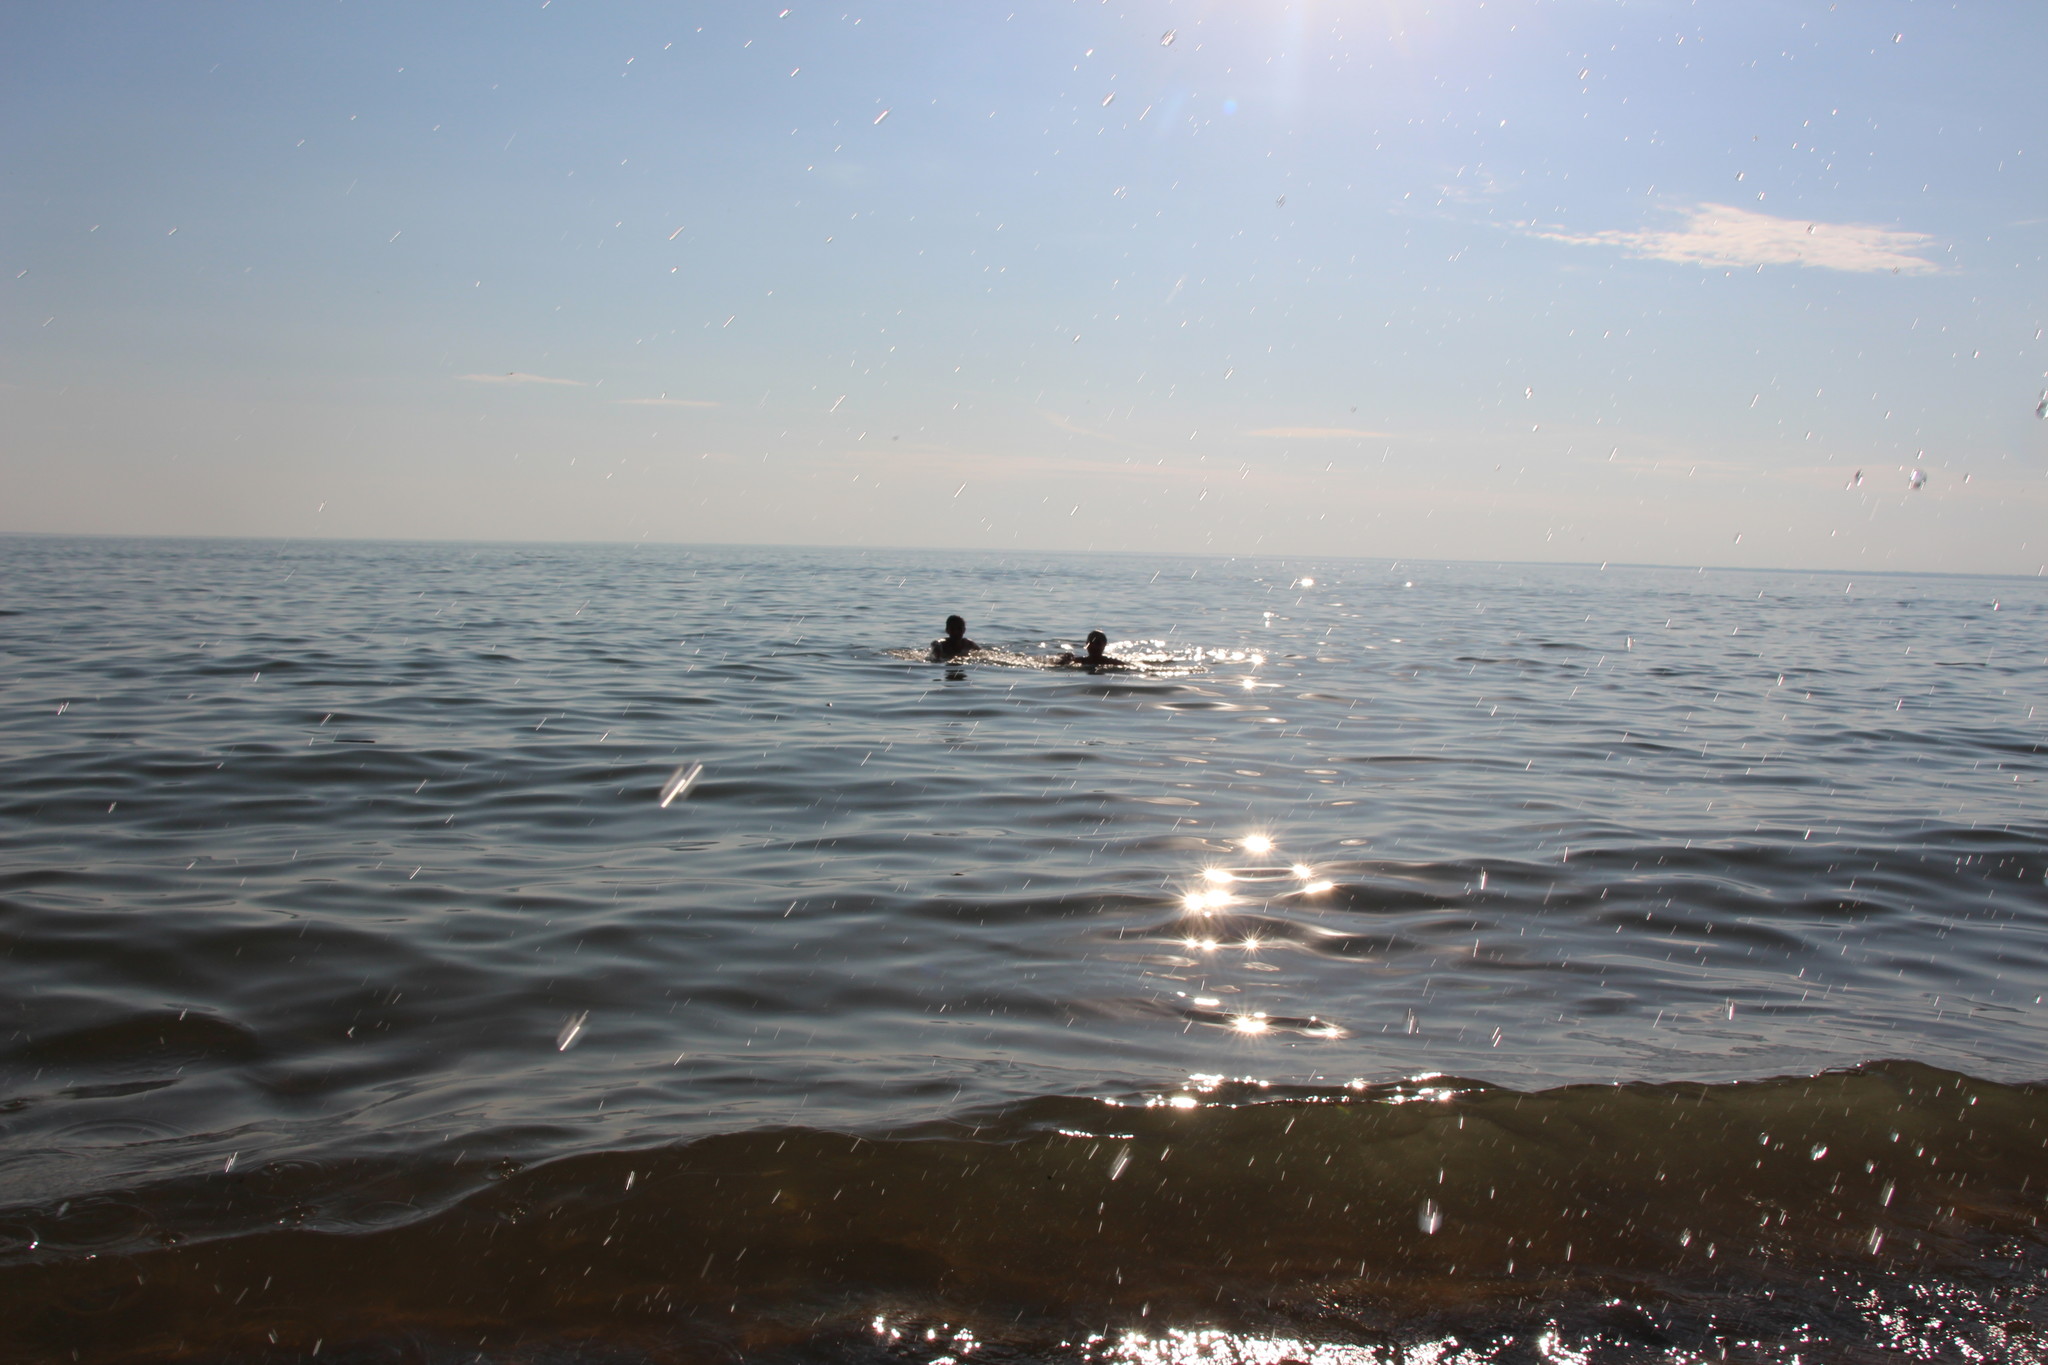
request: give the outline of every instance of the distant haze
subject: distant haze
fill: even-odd
[[[7,9],[0,34],[0,531],[975,546],[2038,573],[2048,558],[2044,252],[2048,7],[1492,0],[1273,2],[671,6],[523,0],[511,5],[81,4]]]

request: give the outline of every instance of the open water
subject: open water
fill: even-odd
[[[2048,1045],[2048,586],[2024,580],[1628,568],[970,553],[8,538],[0,562],[0,1361],[1438,1361],[2043,1359]],[[1098,674],[1024,666],[1099,628],[1146,668]],[[947,666],[907,658],[956,610],[1000,657]],[[694,761],[703,778],[664,808],[663,782]]]

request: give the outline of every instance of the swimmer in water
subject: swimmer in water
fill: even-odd
[[[977,651],[980,647],[973,641],[965,637],[965,621],[960,615],[952,615],[946,618],[946,637],[931,642],[930,656],[933,661],[948,661]]]
[[[1068,651],[1050,660],[1053,666],[1070,667],[1080,667],[1092,672],[1102,669],[1123,669],[1131,666],[1125,661],[1105,654],[1107,641],[1103,631],[1090,631],[1086,638],[1085,653],[1077,656]]]

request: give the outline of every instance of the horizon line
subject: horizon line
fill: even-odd
[[[1262,552],[1189,552],[1168,550],[1000,548],[987,546],[875,545],[749,541],[579,540],[342,536],[228,535],[160,532],[134,533],[0,530],[0,539],[178,541],[282,545],[315,544],[578,547],[631,548],[826,550],[878,553],[1028,554],[1218,560],[1227,562],[1264,558],[1390,564],[1490,565],[1508,567],[1651,569],[1684,572],[1862,575],[1877,577],[1924,577],[2035,580],[2048,578],[2048,564],[2032,574],[1928,569],[1845,569],[1805,566],[1665,563],[1651,561],[1480,559],[1409,555],[1381,556]]]

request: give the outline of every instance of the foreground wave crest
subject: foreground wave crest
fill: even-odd
[[[1594,1347],[1633,1359],[1753,1358],[1881,1346],[1934,1360],[1961,1350],[2022,1359],[2045,1312],[2038,1294],[2048,1087],[2000,1085],[1906,1063],[1733,1085],[1578,1086],[1528,1093],[1445,1079],[1319,1091],[1211,1080],[1166,1092],[1191,1104],[1051,1097],[877,1137],[795,1128],[715,1136],[667,1149],[588,1153],[517,1171],[476,1172],[467,1194],[384,1229],[275,1225],[297,1182],[310,1203],[327,1184],[322,1171],[230,1171],[202,1186],[128,1191],[128,1234],[108,1240],[102,1210],[13,1209],[0,1304],[14,1330],[0,1358],[237,1358],[271,1350],[382,1359],[395,1340],[434,1359],[529,1359],[540,1342],[601,1347],[590,1359],[713,1359],[797,1352],[807,1358],[1013,1358],[1164,1362],[1564,1359]],[[211,1211],[216,1232],[187,1244],[161,1245],[151,1227]],[[237,1226],[236,1214],[259,1181],[270,1218]]]

